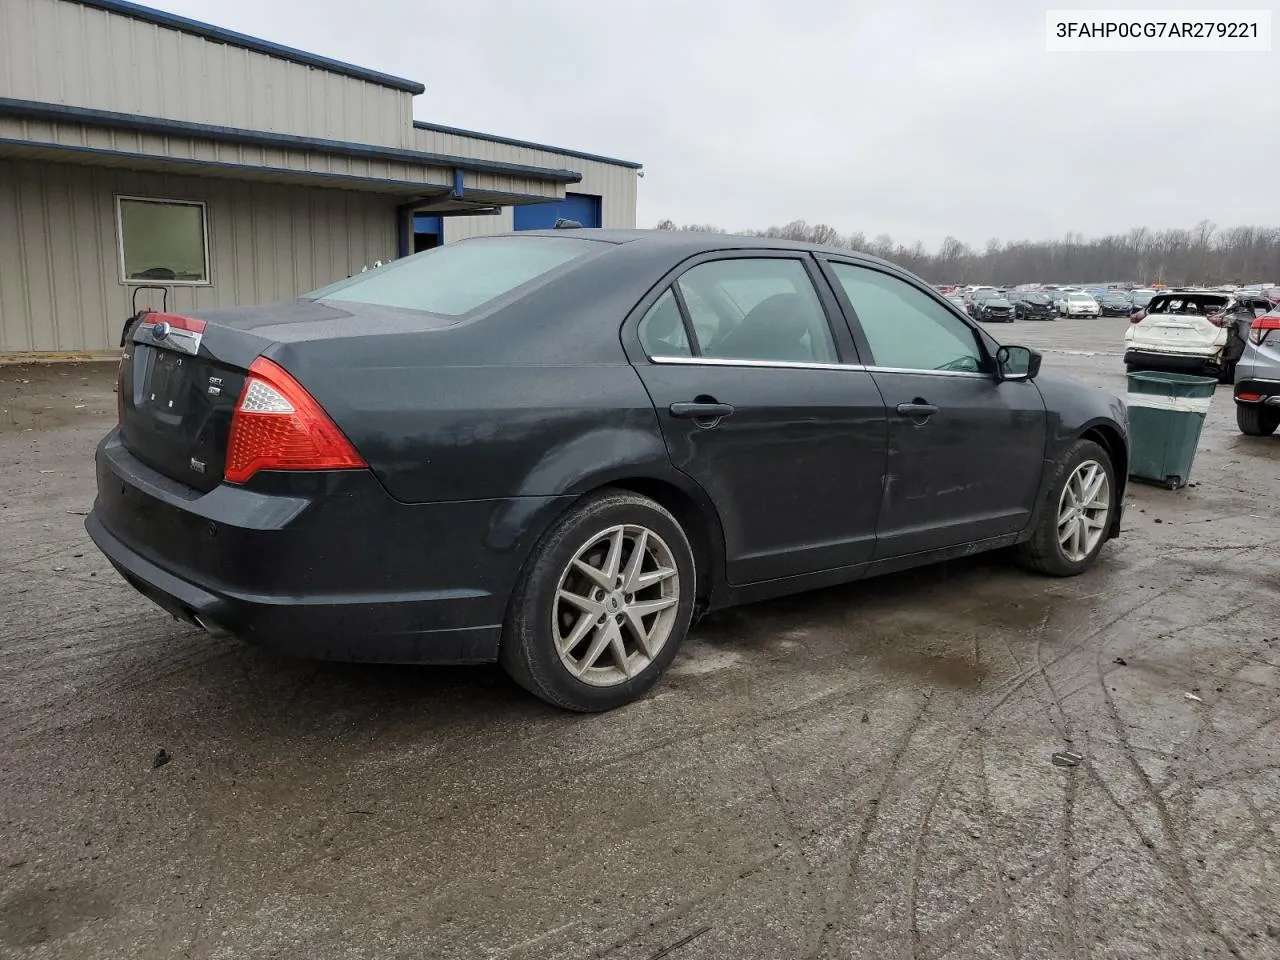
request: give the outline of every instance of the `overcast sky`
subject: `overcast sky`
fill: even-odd
[[[1044,9],[1087,6],[1068,2],[962,3],[938,0],[371,0],[151,0],[169,11],[425,83],[427,91],[415,99],[415,118],[642,161],[638,222],[648,227],[665,217],[733,229],[762,228],[796,219],[936,246],[948,233],[979,247],[989,239],[1048,239],[1070,232],[1095,235],[1136,226],[1280,224],[1280,47],[1269,53],[1047,53]],[[1199,0],[1197,9],[1248,6]],[[1159,6],[1130,0],[1127,8]]]

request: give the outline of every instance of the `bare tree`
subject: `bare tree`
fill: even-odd
[[[828,224],[809,225],[803,219],[761,230],[742,231],[748,235],[814,242],[863,251],[898,263],[932,282],[958,282],[1012,284],[1024,282],[1058,282],[1215,283],[1280,282],[1280,227],[1240,226],[1222,229],[1206,218],[1190,229],[1153,230],[1139,226],[1124,233],[1088,239],[1077,233],[1068,233],[1059,241],[988,241],[979,253],[954,236],[948,236],[934,254],[919,243],[907,248],[883,233],[868,241],[864,232],[842,235]],[[723,234],[719,227],[695,224],[677,228]],[[659,223],[661,229],[677,229],[671,220]]]

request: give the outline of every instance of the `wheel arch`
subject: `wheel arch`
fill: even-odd
[[[1115,425],[1104,421],[1098,421],[1088,425],[1080,431],[1078,438],[1095,442],[1105,450],[1110,458],[1115,472],[1115,480],[1117,487],[1117,505],[1122,504],[1128,477],[1129,457],[1128,447],[1123,435]],[[1120,526],[1122,510],[1118,509],[1113,512],[1108,539],[1118,536]]]
[[[554,509],[542,516],[537,524],[537,538],[520,559],[519,569],[523,570],[533,559],[538,541],[584,500],[609,490],[622,490],[650,498],[673,514],[685,531],[693,551],[697,578],[697,614],[717,605],[725,590],[725,549],[723,529],[718,512],[707,494],[694,481],[677,471],[648,464],[627,467],[620,465],[578,477],[565,496],[557,497]]]
[[[711,606],[724,581],[725,554],[723,532],[718,514],[710,500],[699,490],[696,494],[686,487],[668,479],[649,476],[631,476],[612,480],[595,488],[591,493],[596,493],[608,489],[622,489],[650,498],[673,514],[686,532],[693,550],[698,579],[696,592],[697,596],[696,616]]]

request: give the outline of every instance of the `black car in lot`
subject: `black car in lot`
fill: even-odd
[[[1128,316],[1136,310],[1131,299],[1123,293],[1114,292],[1105,294],[1098,299],[1101,316]]]
[[[1057,320],[1057,313],[1052,300],[1047,294],[1031,291],[1010,294],[1009,298],[1012,304],[1015,319],[1028,320]]]
[[[984,291],[974,292],[971,304],[971,314],[974,319],[983,322],[1014,322],[1014,310],[1013,305],[1004,294],[998,291]]]
[[[1119,529],[1128,455],[1126,408],[1112,395],[1042,371],[1036,352],[1000,344],[917,278],[881,260],[803,243],[686,233],[576,229],[463,240],[393,262],[284,303],[187,315],[143,313],[128,332],[119,373],[120,421],[96,449],[97,499],[85,527],[125,580],[166,610],[205,629],[311,658],[424,663],[500,662],[521,685],[552,703],[581,712],[608,709],[641,697],[671,661],[694,619],[705,611],[1008,546],[1032,569],[1063,577],[1085,571]]]

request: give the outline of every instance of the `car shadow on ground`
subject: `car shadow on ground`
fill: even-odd
[[[499,729],[572,723],[581,718],[549,706],[521,690],[497,665],[429,666],[311,661],[282,656],[236,640],[216,639],[155,613],[137,618],[127,645],[115,653],[89,700],[141,729],[204,728],[213,738],[264,737],[281,742],[324,734],[346,740],[393,728],[472,730],[481,724]],[[1044,592],[1061,582],[1027,577],[1002,555],[977,557],[721,611],[707,616],[696,626],[673,666],[678,674],[682,661],[709,647],[730,652],[746,669],[765,671],[779,644],[806,646],[792,663],[793,669],[823,669],[805,660],[805,651],[820,659],[868,657],[886,672],[962,689],[979,684],[986,669],[974,660],[968,637],[971,624],[1026,629],[1043,619],[1045,607],[1070,596]]]

